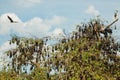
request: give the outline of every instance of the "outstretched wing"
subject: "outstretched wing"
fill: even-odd
[[[14,22],[11,17],[7,16],[11,23],[13,23]]]

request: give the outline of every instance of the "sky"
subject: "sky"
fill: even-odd
[[[0,0],[0,48],[2,48],[11,38],[10,34],[16,34],[20,36],[25,36],[30,37],[34,36],[39,37],[43,37],[47,35],[52,35],[56,34],[63,33],[63,29],[64,31],[69,33],[70,32],[74,29],[76,25],[82,23],[80,22],[85,22],[90,20],[90,18],[94,18],[99,15],[100,15],[103,20],[107,20],[109,23],[113,21],[113,17],[115,10],[116,10],[120,11],[120,4],[119,6],[120,0],[79,0],[38,0]],[[10,20],[6,17],[9,16],[13,19],[13,20],[19,22],[17,23],[10,23]],[[119,36],[118,32],[120,31],[118,30],[115,33],[116,38],[120,37]],[[117,27],[120,29],[119,27],[120,21],[119,21],[115,24],[119,26]]]
[[[95,16],[99,15],[106,20],[111,21],[112,21],[112,17],[116,9],[120,11],[120,4],[119,6],[120,1],[118,0],[111,1],[107,0],[59,0],[61,1],[53,0],[0,0],[0,45],[4,44],[4,42],[5,42],[11,38],[10,35],[11,34],[17,33],[19,35],[26,36],[30,36],[31,34],[38,37],[42,37],[53,32],[56,32],[53,30],[64,29],[67,31],[65,32],[69,32],[74,29],[77,24],[80,24],[80,22],[83,22],[95,17]],[[9,15],[14,21],[18,21],[18,23],[11,24],[7,17]]]

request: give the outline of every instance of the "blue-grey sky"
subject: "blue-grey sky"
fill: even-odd
[[[65,32],[70,32],[70,31],[76,27],[74,26],[81,23],[79,22],[83,22],[90,19],[91,18],[93,18],[98,15],[101,15],[101,18],[105,18],[104,19],[109,21],[110,23],[113,19],[112,18],[116,9],[120,11],[120,4],[119,6],[120,0],[0,0],[0,45],[4,44],[4,43],[10,39],[10,35],[8,34],[15,33],[25,36],[23,35],[26,35],[31,34],[37,36],[41,36],[52,33],[58,34],[56,32],[62,31],[59,29],[64,29],[67,31]],[[8,15],[14,20],[19,22],[20,23],[11,24],[8,19],[7,16]],[[119,20],[118,25],[120,22]]]

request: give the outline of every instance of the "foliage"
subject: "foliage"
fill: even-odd
[[[15,43],[17,45],[16,49],[9,50],[6,54],[12,59],[12,63],[10,64],[9,62],[8,66],[12,66],[10,70],[4,70],[0,72],[0,79],[3,80],[30,80],[119,80],[120,78],[120,57],[116,55],[119,49],[119,44],[115,42],[113,38],[111,36],[111,29],[108,27],[104,29],[106,30],[100,31],[98,27],[100,26],[105,27],[101,23],[96,20],[92,22],[89,22],[91,23],[80,25],[82,26],[77,25],[77,30],[72,33],[71,37],[66,37],[60,40],[60,42],[54,45],[48,46],[46,44],[49,39],[49,37],[43,38],[44,39],[32,38],[22,38],[15,36],[14,35],[10,41],[10,45],[11,44]],[[102,34],[105,36],[100,36],[100,34]]]

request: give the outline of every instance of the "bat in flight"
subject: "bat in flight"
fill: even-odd
[[[17,21],[13,21],[13,19],[9,16],[7,16],[11,23],[19,23]]]

